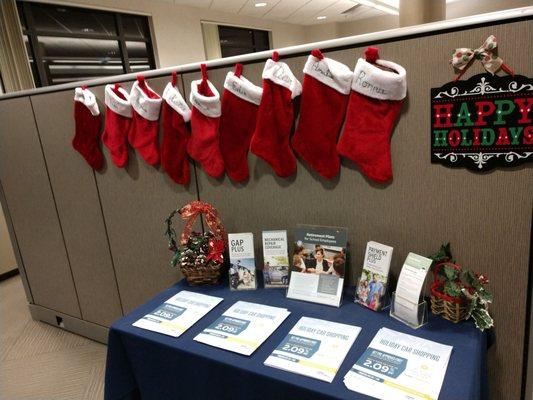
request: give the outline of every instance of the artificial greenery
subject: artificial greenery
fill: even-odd
[[[448,243],[441,245],[441,246],[437,252],[429,256],[429,258],[433,260],[436,263],[451,261],[452,259],[451,247],[449,241]]]
[[[439,250],[429,257],[436,263],[448,263],[443,265],[439,270],[436,279],[440,279],[442,293],[453,298],[468,302],[468,310],[466,319],[472,318],[477,328],[483,330],[493,327],[493,320],[489,314],[488,309],[488,305],[493,301],[493,296],[485,287],[490,281],[483,275],[475,273],[470,270],[462,268],[456,265],[452,255],[450,243],[446,243],[441,246]]]
[[[214,235],[210,232],[200,233],[192,232],[185,244],[179,245],[176,240],[176,232],[172,225],[172,219],[176,213],[180,213],[180,209],[175,209],[165,221],[165,236],[167,237],[169,250],[174,252],[170,262],[171,267],[175,267],[179,264],[182,266],[200,266],[206,263],[206,257],[209,251],[209,241]]]

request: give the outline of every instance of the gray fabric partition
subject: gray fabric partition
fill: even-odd
[[[77,291],[82,318],[88,321],[108,326],[122,314],[119,296],[99,198],[98,188],[95,184],[95,173],[86,164],[77,152],[71,150],[72,132],[74,132],[74,118],[60,118],[49,112],[52,104],[54,110],[71,110],[73,97],[71,92],[59,92],[45,95],[32,96],[31,100],[34,110],[51,185],[54,195],[69,260]]]
[[[200,168],[191,167],[191,184],[185,188],[175,184],[158,168],[149,167],[131,150],[128,168],[120,170],[112,164],[106,151],[106,168],[95,174],[69,145],[73,134],[72,89],[0,101],[0,178],[8,211],[35,305],[104,326],[180,278],[179,272],[168,267],[169,254],[163,235],[163,221],[170,210],[198,197],[216,205],[229,232],[252,231],[256,237],[256,255],[261,256],[260,233],[266,229],[288,229],[290,234],[298,223],[346,226],[350,233],[350,279],[352,284],[359,273],[366,241],[375,240],[394,246],[392,273],[397,275],[408,251],[429,254],[445,241],[450,240],[457,258],[466,266],[488,273],[496,300],[491,310],[496,320],[496,343],[488,353],[493,399],[520,399],[521,369],[524,352],[533,204],[533,169],[529,166],[480,174],[429,164],[429,89],[451,80],[453,73],[447,62],[452,48],[464,46],[477,46],[491,33],[499,38],[500,53],[508,64],[523,75],[533,76],[531,37],[533,33],[531,19],[411,38],[378,42],[382,57],[402,64],[408,71],[408,96],[392,139],[394,181],[387,185],[377,185],[366,180],[352,163],[344,162],[340,176],[327,182],[299,162],[296,176],[286,179],[277,178],[266,163],[251,154],[249,158],[251,177],[246,184],[236,184],[225,178],[217,180],[207,177]],[[353,67],[365,46],[359,45],[325,52],[329,56]],[[245,64],[244,75],[259,85],[264,59]],[[209,70],[210,79],[222,93],[224,76],[232,65]],[[306,55],[283,57],[299,79]],[[182,93],[188,96],[191,80],[199,78],[199,71],[183,73]],[[160,94],[169,77],[149,79],[149,84]],[[103,108],[103,86],[91,87]],[[482,71],[476,63],[472,68],[472,74]]]
[[[50,185],[47,168],[43,155],[37,128],[30,100],[27,96],[0,102],[0,124],[2,128],[0,151],[0,177],[5,197],[4,211],[8,214],[16,240],[12,238],[21,254],[23,265],[34,302],[52,310],[58,310],[74,317],[81,317],[77,295],[66,251],[53,193]]]

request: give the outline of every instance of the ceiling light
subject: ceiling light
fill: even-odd
[[[399,10],[396,8],[383,4],[379,4],[375,1],[371,0],[355,0],[357,1],[357,3],[376,9],[392,15],[399,15]]]
[[[327,16],[317,16],[316,19],[319,20],[323,20],[327,18]]]
[[[267,3],[265,2],[261,2],[253,4],[256,6],[254,7],[263,7],[267,6]]]

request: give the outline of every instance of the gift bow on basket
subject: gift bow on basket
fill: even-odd
[[[504,63],[502,59],[495,54],[495,52],[497,45],[497,40],[495,36],[491,35],[485,41],[482,46],[476,49],[464,48],[458,48],[454,50],[452,59],[450,62],[454,68],[460,71],[455,80],[457,81],[463,75],[476,59],[479,59],[486,71],[494,75],[500,68],[510,75],[514,75],[514,72]]]
[[[207,261],[212,260],[216,262],[223,262],[223,254],[225,247],[227,235],[216,210],[212,205],[199,201],[192,201],[180,209],[179,213],[184,220],[186,220],[181,236],[180,241],[182,245],[187,243],[189,237],[192,231],[192,228],[197,217],[201,214],[205,215],[205,221],[214,236],[213,238],[209,240],[209,252],[206,258]]]

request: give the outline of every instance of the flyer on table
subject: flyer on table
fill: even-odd
[[[224,299],[221,298],[183,290],[170,298],[150,313],[145,316],[134,323],[133,326],[175,337],[178,337],[193,325]]]
[[[440,392],[452,351],[452,347],[385,328],[381,328],[375,336],[370,345],[345,376],[344,382],[348,389],[383,400],[437,400]]]
[[[302,317],[283,340],[266,360],[264,364],[273,367],[325,381],[331,383],[347,354],[362,329],[359,327],[312,318]]]
[[[238,301],[227,310],[215,321],[193,339],[199,342],[249,356],[274,332],[290,313],[287,309],[268,306],[260,304],[241,301]]]

